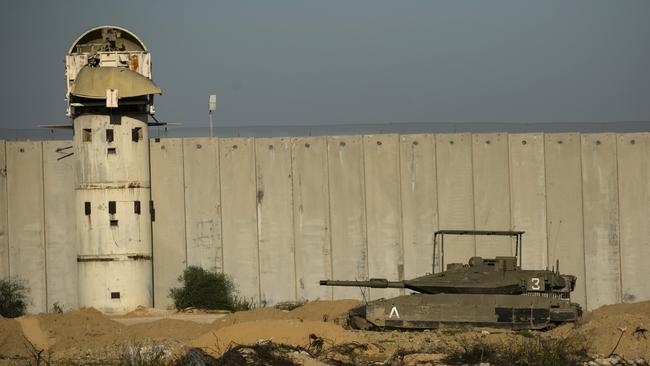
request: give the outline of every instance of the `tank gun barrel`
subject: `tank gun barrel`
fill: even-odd
[[[405,284],[401,281],[389,281],[386,279],[382,279],[374,278],[367,281],[363,281],[349,280],[345,281],[337,280],[321,280],[320,283],[321,286],[331,286],[354,287],[384,288],[405,288]]]

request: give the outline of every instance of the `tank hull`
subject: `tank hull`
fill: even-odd
[[[582,315],[580,306],[567,300],[539,296],[478,294],[411,294],[388,299],[375,300],[360,308],[353,310],[350,315],[352,326],[360,328],[417,329],[457,328],[468,327],[495,327],[515,329],[544,329],[567,322],[574,322]]]

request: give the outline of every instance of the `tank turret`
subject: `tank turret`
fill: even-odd
[[[401,281],[390,281],[386,279],[376,278],[365,281],[320,280],[320,285],[331,286],[365,287],[374,288],[404,288],[424,294],[453,293],[482,294],[516,294],[537,293],[554,294],[563,298],[568,298],[570,292],[574,290],[576,278],[570,275],[562,275],[555,271],[543,270],[521,270],[516,264],[516,257],[497,257],[493,259],[485,259],[481,257],[472,257],[467,264],[453,263],[447,265],[447,270],[441,273],[425,275],[414,279]]]

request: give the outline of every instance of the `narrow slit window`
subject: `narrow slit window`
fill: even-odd
[[[120,299],[120,292],[111,292],[111,299]]]
[[[109,214],[112,215],[116,214],[116,201],[109,201]]]
[[[111,219],[110,222],[110,226],[113,227],[117,227],[118,225],[118,220],[114,219]]]
[[[132,140],[133,142],[137,142],[141,140],[143,137],[143,133],[142,128],[138,127],[132,129]]]
[[[107,151],[108,154],[116,154],[116,148],[112,147],[110,148],[108,148]]]
[[[83,129],[82,136],[83,143],[84,142],[91,142],[92,140],[92,130],[90,129]]]
[[[89,216],[91,213],[91,203],[89,202],[85,202],[84,205],[84,211],[86,216]]]
[[[106,141],[109,142],[109,143],[114,141],[114,130],[112,129],[106,129]]]
[[[140,201],[134,201],[134,213],[139,215],[140,213],[141,215],[141,206]]]

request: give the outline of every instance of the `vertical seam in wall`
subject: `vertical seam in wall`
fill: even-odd
[[[184,137],[180,139],[181,159],[181,167],[182,171],[181,174],[183,194],[183,206],[184,218],[183,222],[184,226],[184,235],[183,240],[185,244],[184,246],[185,250],[185,268],[189,267],[188,266],[187,229],[187,210],[186,197],[185,174],[185,163],[184,142]]]
[[[220,148],[220,139],[217,137],[209,138],[213,141],[211,141],[214,146],[216,152],[217,172],[217,181],[219,185],[218,192],[218,204],[219,226],[220,255],[220,262],[221,273],[225,273],[224,247],[223,232],[223,218],[222,195],[221,170],[221,164],[220,157],[221,159]]]
[[[361,171],[362,175],[361,180],[362,195],[364,211],[364,229],[363,227],[364,242],[366,250],[365,261],[366,259],[365,278],[363,279],[368,279],[370,275],[369,266],[369,258],[370,254],[368,238],[368,229],[367,206],[367,200],[366,196],[367,192],[366,182],[365,159],[365,139],[366,135],[361,135],[361,145]],[[370,294],[370,290],[368,290],[368,294]]]
[[[582,134],[578,133],[578,138],[580,158],[580,183],[581,195],[582,223],[582,230],[583,252],[584,259],[583,262],[585,281],[585,306],[586,310],[589,310],[589,303],[588,290],[586,254],[587,254],[586,248],[585,231],[585,227],[584,192],[584,167],[583,169],[584,161],[584,156],[582,148]]]
[[[255,138],[250,138],[249,141],[252,141],[253,151],[254,182],[255,184],[254,197],[256,217],[256,233],[257,255],[257,265],[258,295],[258,299],[260,305],[262,302],[261,279],[261,260],[260,249],[261,231],[260,212],[261,208],[257,198],[259,190],[258,185],[257,153],[257,144]]]
[[[289,162],[290,182],[289,180],[290,188],[290,192],[289,197],[290,203],[291,231],[290,229],[292,240],[293,267],[294,283],[294,299],[298,301],[298,284],[297,261],[296,251],[295,230],[295,217],[293,193],[294,191],[294,182],[293,159],[294,155],[293,150],[293,144],[290,137],[284,141],[288,141],[289,155]]]
[[[476,196],[474,191],[475,187],[474,176],[474,160],[473,151],[474,153],[473,144],[473,134],[469,132],[470,158],[470,167],[471,181],[472,189],[471,187],[472,203],[472,213],[473,229],[476,230],[476,214],[475,205],[476,207],[475,196]],[[477,245],[476,236],[471,236],[474,243],[474,256],[476,256],[478,252],[477,249]]]
[[[330,268],[329,275],[332,279],[334,274],[333,267],[333,262],[334,252],[332,234],[332,226],[331,203],[331,184],[329,164],[329,146],[330,140],[329,136],[324,138],[325,144],[325,158],[327,179],[328,217],[328,221],[327,225],[328,229],[329,245],[329,253],[330,257],[329,260]],[[328,291],[332,300],[334,299],[334,287],[329,287]]]
[[[508,186],[508,204],[509,226],[509,230],[513,230],[512,204],[512,184],[510,176],[511,167],[510,152],[510,146],[509,135],[507,132],[505,135],[506,146],[507,160],[507,166],[508,178],[507,182]],[[510,255],[514,255],[513,245],[516,245],[512,237],[510,239]]]
[[[437,134],[432,134],[431,133],[434,147],[434,159],[435,169],[434,171],[436,203],[436,215],[437,227],[436,231],[440,229],[440,213],[439,208],[440,210],[439,195],[439,185],[440,187],[438,172],[438,160],[437,147],[438,143]],[[435,273],[435,265],[436,267],[435,259],[433,256],[433,252],[435,249],[436,242],[433,240],[432,257],[432,273]],[[435,240],[435,233],[431,233],[432,236]]]
[[[7,145],[6,139],[5,141],[2,141],[2,148],[4,155],[4,167],[0,167],[0,168],[4,169],[4,178],[5,182],[4,187],[4,192],[0,192],[0,194],[4,194],[4,215],[2,215],[5,234],[5,238],[4,243],[0,243],[5,246],[5,250],[7,251],[6,266],[6,273],[8,278],[12,277],[11,276],[10,259],[11,255],[10,251],[9,230],[8,216],[9,217],[8,210],[9,205],[8,198],[8,181],[9,183],[7,166],[8,164],[6,144]]]
[[[616,165],[616,191],[617,203],[616,201],[617,209],[617,225],[618,257],[619,290],[618,297],[618,302],[623,302],[623,282],[622,259],[622,239],[620,225],[621,210],[620,203],[620,177],[618,159],[618,134],[613,133],[614,145],[614,153],[615,157],[614,161]]]

